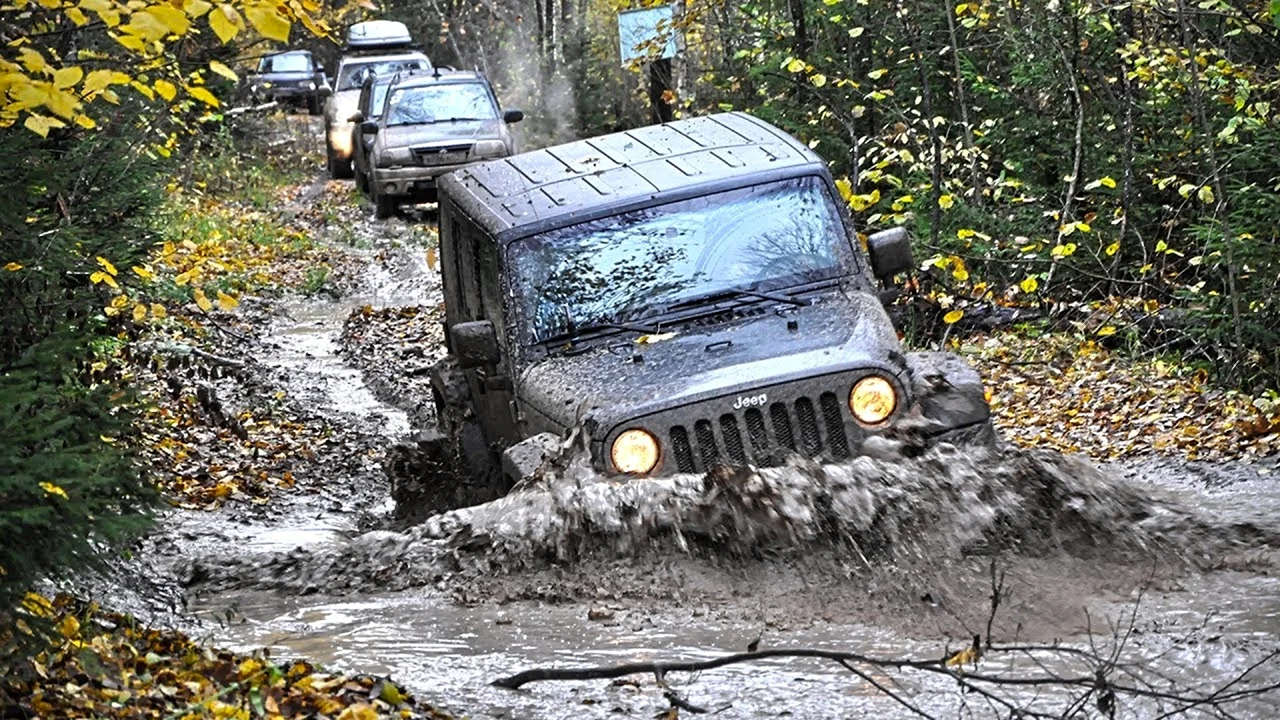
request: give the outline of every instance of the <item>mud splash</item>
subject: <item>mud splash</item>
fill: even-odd
[[[1084,460],[1042,451],[959,449],[943,443],[917,458],[897,457],[889,446],[843,465],[794,464],[784,467],[623,482],[602,479],[577,460],[562,474],[487,504],[441,514],[406,532],[375,531],[355,537],[346,545],[238,558],[208,557],[195,561],[185,574],[204,589],[234,587],[308,592],[320,588],[341,592],[432,586],[461,600],[538,598],[568,600],[594,596],[673,597],[708,591],[699,584],[712,576],[742,577],[757,565],[789,568],[811,582],[864,585],[874,580],[914,588],[947,586],[947,569],[973,571],[984,558],[1003,557],[1131,566],[1205,567],[1231,563],[1236,556],[1280,544],[1280,532],[1264,517],[1205,518],[1173,499],[1112,479]]]

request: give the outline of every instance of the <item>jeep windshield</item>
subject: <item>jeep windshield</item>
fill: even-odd
[[[395,89],[388,97],[385,110],[387,126],[478,120],[497,120],[497,110],[486,86],[480,83],[448,83]]]
[[[308,73],[312,71],[311,57],[304,53],[286,53],[265,57],[260,61],[258,72],[263,74],[272,73]]]
[[[638,322],[648,327],[680,310],[736,298],[756,302],[785,297],[787,289],[847,276],[857,271],[856,257],[832,199],[819,177],[802,177],[707,195],[562,228],[512,242],[507,251],[524,345],[572,338],[587,331]]]

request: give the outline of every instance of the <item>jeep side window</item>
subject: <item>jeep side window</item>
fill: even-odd
[[[455,219],[452,223],[452,235],[456,273],[459,280],[462,316],[467,320],[476,320],[482,318],[482,309],[480,303],[480,294],[478,266],[475,255],[475,235],[472,229],[464,226]]]
[[[491,241],[485,241],[477,244],[476,250],[477,266],[476,272],[480,286],[480,297],[484,318],[494,324],[500,344],[504,344],[505,321],[504,323],[501,269],[497,246]]]

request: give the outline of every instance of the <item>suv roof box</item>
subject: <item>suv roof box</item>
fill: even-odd
[[[348,49],[366,49],[396,47],[402,47],[412,44],[412,39],[406,25],[400,22],[385,20],[373,20],[353,24],[348,28],[346,39]]]

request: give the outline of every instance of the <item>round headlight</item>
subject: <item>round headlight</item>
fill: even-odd
[[[849,406],[855,418],[863,424],[874,425],[885,421],[894,411],[897,405],[897,397],[893,385],[883,377],[873,375],[861,379],[854,385],[849,398]]]
[[[622,432],[614,441],[611,448],[611,457],[614,467],[621,472],[631,474],[646,474],[656,467],[660,458],[658,441],[652,434],[645,430],[634,428]]]

